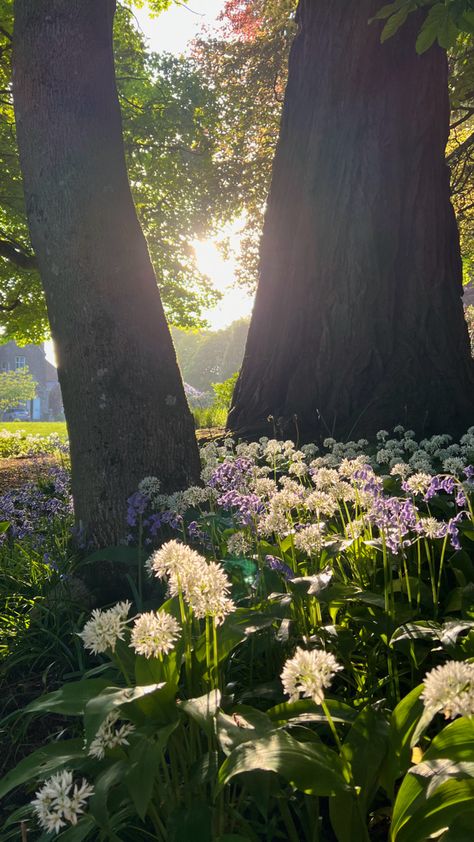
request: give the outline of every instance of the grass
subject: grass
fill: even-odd
[[[0,422],[0,431],[5,430],[11,433],[17,432],[20,430],[24,431],[28,435],[34,435],[47,436],[55,432],[63,438],[67,438],[67,430],[65,422],[31,422],[17,421],[15,422]]]

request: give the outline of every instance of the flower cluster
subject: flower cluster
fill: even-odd
[[[290,698],[290,702],[296,702],[301,695],[305,698],[311,698],[315,703],[320,704],[324,701],[325,691],[331,684],[335,674],[342,669],[332,654],[323,650],[304,650],[298,646],[293,657],[286,661],[281,676],[284,691]]]
[[[462,661],[450,661],[445,664],[435,668],[425,676],[424,687],[421,697],[425,707],[433,712],[442,711],[446,719],[453,719],[458,716],[474,716],[474,664]]]
[[[118,640],[124,640],[124,634],[127,623],[127,619],[131,606],[131,602],[125,601],[117,604],[113,607],[104,611],[97,609],[93,610],[91,619],[86,623],[82,631],[79,635],[83,641],[84,647],[94,654],[100,654],[105,653],[108,649],[114,652]]]
[[[136,728],[130,723],[124,723],[120,726],[116,727],[121,717],[118,711],[111,711],[101,725],[89,747],[88,754],[100,760],[105,756],[106,749],[112,749],[118,746],[124,745],[128,745],[128,737]]]
[[[168,542],[160,549],[154,553],[148,562],[148,569],[159,578],[168,580],[169,595],[175,596],[181,593],[195,615],[199,619],[209,616],[213,617],[216,624],[222,621],[228,613],[232,613],[235,607],[229,596],[231,584],[221,565],[215,562],[209,562],[202,556],[188,546],[172,540]]]
[[[83,814],[87,801],[93,793],[93,787],[89,785],[87,781],[83,779],[80,785],[73,782],[72,772],[65,770],[49,778],[37,793],[32,803],[33,808],[41,828],[47,832],[58,832],[69,823],[73,825],[77,824],[78,818]]]
[[[180,625],[174,617],[163,611],[155,612],[144,612],[136,618],[132,629],[130,646],[134,649],[137,654],[143,655],[147,658],[154,658],[161,657],[172,650],[181,633]]]

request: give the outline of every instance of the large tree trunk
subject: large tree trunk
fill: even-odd
[[[148,252],[131,197],[123,150],[121,119],[114,73],[112,34],[115,0],[15,0],[14,93],[18,139],[31,235],[45,291],[52,334],[58,354],[58,370],[71,446],[73,493],[77,519],[99,544],[115,541],[125,533],[126,498],[145,475],[160,477],[164,491],[184,487],[199,477],[199,459],[193,425]]]
[[[271,433],[270,414],[282,434],[299,435],[304,440],[332,434],[339,438],[369,435],[402,422],[420,433],[461,431],[474,422],[474,376],[461,300],[461,265],[457,230],[449,192],[449,174],[444,157],[449,118],[446,53],[435,46],[422,56],[415,54],[415,39],[421,20],[414,14],[394,38],[380,45],[380,25],[367,22],[380,6],[380,0],[300,0],[298,12],[299,31],[292,49],[287,90],[262,243],[260,280],[241,374],[235,393],[228,426],[239,435],[248,437]]]

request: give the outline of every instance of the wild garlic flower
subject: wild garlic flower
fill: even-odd
[[[100,760],[104,758],[106,749],[112,749],[118,746],[124,745],[128,745],[128,736],[135,730],[135,726],[130,723],[124,723],[118,727],[115,727],[121,716],[118,711],[111,711],[103,722],[97,732],[89,747],[88,754]]]
[[[319,705],[324,699],[325,691],[330,685],[335,674],[342,669],[332,654],[322,650],[304,650],[298,647],[293,658],[286,661],[281,676],[284,691],[290,698],[290,702],[296,702],[302,694],[304,698],[311,698]]]
[[[46,781],[41,789],[36,792],[36,797],[32,802],[32,806],[41,828],[47,832],[58,832],[69,823],[73,825],[77,824],[78,818],[84,811],[87,800],[93,793],[93,787],[89,785],[87,781],[83,778],[80,787],[77,783],[73,785],[73,779],[72,772],[65,770],[54,775]]]
[[[407,479],[404,484],[404,489],[414,494],[425,494],[432,480],[432,476],[429,473],[422,472],[415,473]]]
[[[161,496],[160,493],[161,482],[157,477],[153,476],[143,478],[138,485],[138,489],[141,494],[149,498],[149,499],[153,504],[158,496]]]
[[[156,658],[166,654],[173,649],[180,636],[181,628],[177,620],[172,616],[164,611],[142,613],[136,618],[132,629],[130,645],[138,655],[143,655],[147,658]]]
[[[237,556],[245,556],[250,551],[252,544],[248,536],[245,532],[239,531],[231,535],[227,540],[227,552],[232,555]]]
[[[148,561],[147,566],[151,573],[158,578],[163,579],[170,576],[174,579],[184,579],[189,568],[201,562],[202,558],[197,552],[188,546],[175,540],[170,540],[154,553]]]
[[[216,562],[207,563],[204,559],[202,564],[194,569],[185,582],[184,593],[186,600],[192,609],[194,614],[199,620],[207,616],[212,616],[217,624],[221,623],[227,615],[235,610],[235,605],[228,595],[231,584],[223,568]]]
[[[129,601],[119,603],[112,608],[105,611],[97,609],[93,610],[91,619],[86,623],[82,632],[78,635],[82,638],[84,647],[94,654],[99,654],[104,653],[109,649],[115,651],[117,640],[123,640],[127,621],[127,618],[131,605]]]
[[[316,553],[320,553],[324,545],[324,524],[311,524],[295,534],[294,537],[294,544],[295,548],[301,550],[309,555]]]
[[[316,512],[318,516],[322,514],[322,515],[330,517],[336,513],[338,509],[338,503],[334,496],[323,491],[314,491],[305,499],[305,507],[311,511]]]
[[[421,695],[425,708],[435,712],[442,711],[446,719],[453,719],[458,716],[474,716],[474,664],[463,661],[450,661],[435,668],[424,677],[424,689]]]
[[[390,473],[393,476],[398,476],[404,480],[410,474],[411,470],[410,466],[407,464],[402,462],[398,462],[392,466]]]

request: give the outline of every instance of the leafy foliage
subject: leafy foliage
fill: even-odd
[[[27,401],[34,398],[36,394],[36,383],[32,376],[27,368],[13,370],[0,372],[0,413],[16,406],[23,401]]]

